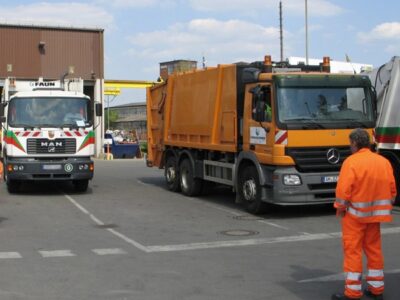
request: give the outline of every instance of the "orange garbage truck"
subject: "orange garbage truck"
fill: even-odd
[[[167,81],[147,89],[148,156],[146,165],[163,168],[168,189],[189,196],[199,195],[210,182],[231,186],[236,193],[236,201],[242,203],[250,213],[263,213],[267,203],[290,205],[319,204],[334,202],[338,173],[343,161],[350,153],[348,136],[353,128],[366,128],[371,134],[375,124],[376,109],[375,95],[368,77],[364,75],[330,73],[330,61],[328,56],[319,66],[293,65],[272,62],[270,56],[266,56],[262,62],[232,64],[170,75]]]

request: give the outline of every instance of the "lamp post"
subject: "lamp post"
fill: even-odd
[[[308,56],[308,7],[307,0],[305,0],[305,41],[306,61],[306,65],[310,64],[309,63]]]
[[[107,131],[109,130],[110,126],[110,122],[109,118],[110,112],[110,105],[109,107],[110,102],[112,102],[114,99],[115,101],[116,95],[113,95],[113,98],[110,100],[110,95],[105,96],[107,97]]]

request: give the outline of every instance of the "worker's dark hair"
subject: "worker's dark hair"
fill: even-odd
[[[370,146],[370,137],[367,131],[363,129],[359,128],[357,128],[352,131],[349,136],[350,140],[355,143],[358,149],[365,148],[369,148]]]

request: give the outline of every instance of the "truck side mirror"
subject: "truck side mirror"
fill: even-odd
[[[265,122],[266,120],[266,106],[265,101],[261,100],[263,99],[258,99],[255,104],[255,107],[254,120],[258,122]]]
[[[97,117],[102,116],[102,110],[103,112],[102,104],[100,103],[96,103],[95,106],[95,113]]]
[[[249,91],[253,94],[252,104],[253,110],[253,115],[252,117],[255,121],[260,122],[265,122],[266,120],[266,111],[265,113],[266,108],[266,104],[264,98],[264,92],[261,87],[261,86],[258,85],[253,88]]]
[[[378,110],[377,112],[378,105],[378,101],[377,94],[376,90],[374,86],[372,86],[371,89],[372,105],[373,103],[374,117],[376,121],[378,118]]]
[[[4,103],[0,103],[0,117],[4,117],[4,110],[5,104]]]
[[[255,68],[245,68],[242,73],[242,79],[243,83],[253,83],[258,81],[259,74],[262,72],[259,69]]]

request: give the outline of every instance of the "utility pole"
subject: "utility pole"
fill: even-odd
[[[282,9],[282,1],[280,1],[279,6],[280,24],[280,60],[282,63],[284,59],[283,50],[283,26]]]
[[[306,65],[310,64],[309,63],[308,56],[308,7],[307,0],[305,0],[305,36],[306,52]]]

